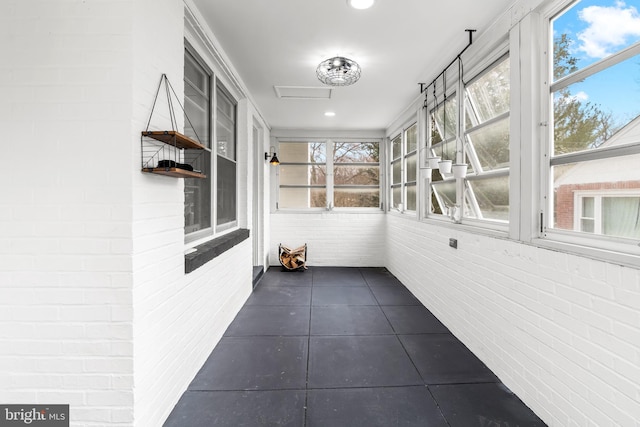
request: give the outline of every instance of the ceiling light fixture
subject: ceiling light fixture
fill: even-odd
[[[353,8],[362,10],[363,9],[367,9],[373,6],[375,0],[347,0],[348,5]]]
[[[334,117],[336,114],[337,113],[330,111],[328,111],[324,113],[325,116],[330,117]]]
[[[332,86],[345,86],[353,84],[359,80],[361,73],[361,67],[354,61],[344,57],[333,57],[322,62],[317,66],[316,74],[319,80],[325,84]]]

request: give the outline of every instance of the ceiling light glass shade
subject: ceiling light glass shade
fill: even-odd
[[[361,72],[360,66],[354,61],[344,57],[334,57],[321,62],[317,68],[316,73],[319,80],[325,84],[332,86],[345,86],[353,84],[360,78]]]
[[[347,0],[347,2],[352,8],[359,9],[367,9],[374,5],[375,0]]]

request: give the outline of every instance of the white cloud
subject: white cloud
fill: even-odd
[[[582,103],[588,101],[589,97],[587,93],[583,91],[580,91],[575,94],[573,94],[567,97],[562,96],[558,93],[557,95],[556,93],[556,101],[558,101],[564,104],[570,104],[575,101]]]
[[[626,5],[623,1],[617,1],[614,6],[607,7],[599,6],[592,6],[586,7],[579,12],[579,18],[588,24],[587,28],[576,35],[580,43],[578,49],[586,53],[589,57],[602,58],[614,52],[618,48],[626,46],[629,38],[640,38],[640,15],[635,7]]]
[[[581,102],[587,101],[589,98],[588,94],[587,93],[583,91],[580,91],[571,97],[574,99]]]

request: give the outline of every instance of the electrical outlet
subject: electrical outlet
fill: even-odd
[[[449,246],[453,248],[457,249],[457,239],[451,238],[449,240]]]

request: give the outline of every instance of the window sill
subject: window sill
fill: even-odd
[[[250,233],[248,229],[239,229],[194,247],[195,251],[185,254],[185,273],[188,274],[242,242],[249,238]]]
[[[322,208],[316,209],[310,208],[312,209],[279,209],[272,212],[272,214],[340,214],[382,214],[386,213],[379,208],[336,208],[329,210]]]
[[[627,244],[623,245],[613,242],[606,246],[600,241],[600,247],[594,245],[595,242],[590,242],[585,239],[581,240],[577,239],[572,240],[559,233],[549,233],[543,238],[537,238],[532,240],[532,244],[545,249],[557,251],[584,257],[599,261],[611,263],[626,267],[640,268],[640,248],[636,245],[631,245]]]

